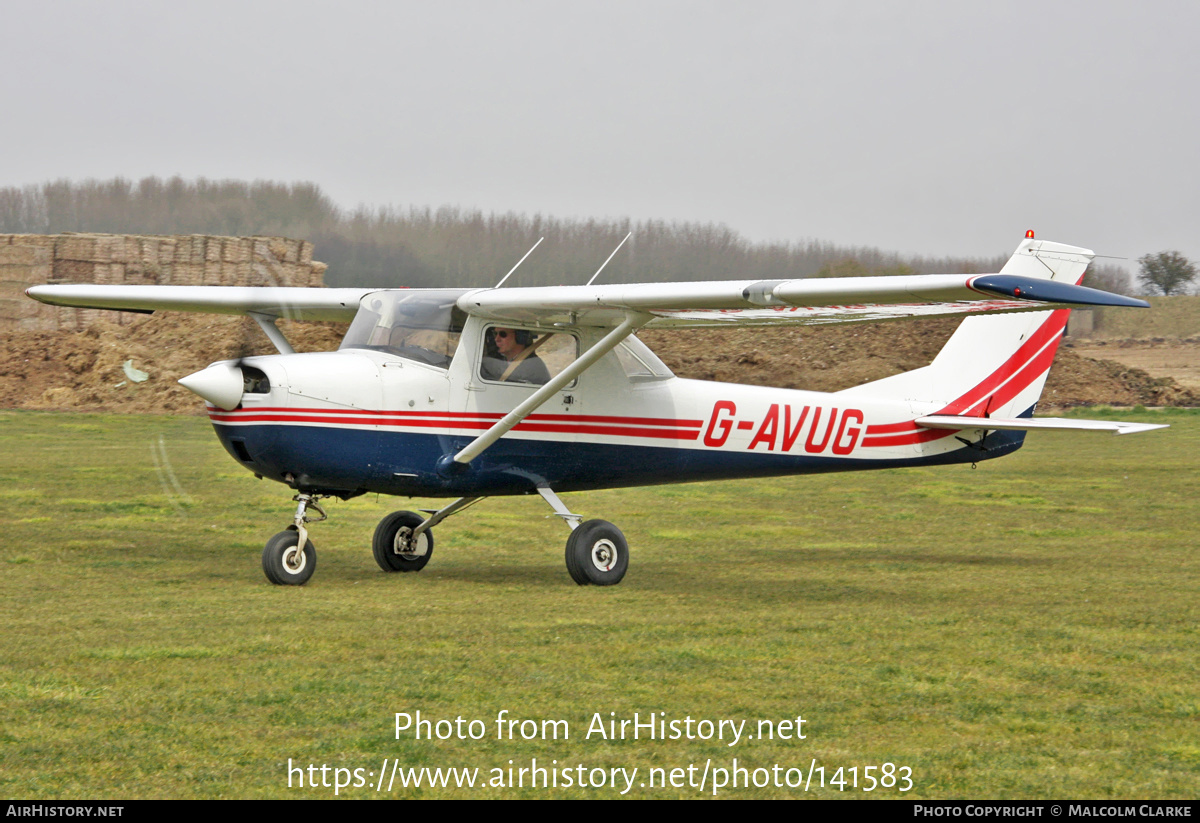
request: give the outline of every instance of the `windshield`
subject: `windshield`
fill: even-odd
[[[457,298],[463,293],[459,290],[388,290],[369,294],[362,299],[358,312],[339,348],[343,349],[362,348],[385,352],[418,362],[446,369],[457,348],[466,316],[456,305]]]

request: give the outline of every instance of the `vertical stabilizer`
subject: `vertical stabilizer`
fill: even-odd
[[[970,317],[964,320],[929,366],[858,387],[852,391],[895,397],[936,409],[935,414],[1009,418],[1030,415],[1040,395],[1066,326],[1069,309]],[[1094,255],[1090,250],[1027,237],[1002,269],[1000,273],[1079,284]]]

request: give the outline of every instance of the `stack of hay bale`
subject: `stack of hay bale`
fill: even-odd
[[[131,323],[138,315],[48,306],[25,297],[24,290],[30,286],[47,283],[84,283],[138,285],[322,286],[326,265],[312,260],[312,243],[279,237],[156,236],[63,233],[56,235],[0,235],[0,330],[73,330],[85,328],[101,316],[109,322]]]

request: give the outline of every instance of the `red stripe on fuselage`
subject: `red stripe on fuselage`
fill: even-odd
[[[860,445],[864,447],[878,447],[908,445],[935,440],[948,436],[953,432],[917,427],[916,431],[902,434],[878,436],[865,436]]]
[[[919,429],[913,421],[904,421],[899,423],[876,425],[869,425],[866,430],[866,436],[889,434],[901,432],[910,432]]]
[[[395,412],[379,413],[362,410],[287,409],[272,407],[260,409],[241,409],[230,412],[209,410],[210,420],[220,423],[315,423],[319,424],[450,429],[481,431],[490,428],[502,415],[474,415],[469,413],[411,412]],[[532,415],[514,428],[518,431],[587,434],[678,440],[697,440],[701,421],[592,416],[548,415]],[[630,421],[628,424],[595,422],[594,421]],[[652,425],[639,425],[642,421]]]
[[[985,379],[934,414],[945,415],[982,416],[990,405],[1002,405],[1011,400],[1049,369],[1056,354],[1070,311],[1061,309],[1052,312],[1050,317],[1023,343],[1013,355]],[[909,445],[952,436],[952,431],[921,428],[911,421],[869,426],[860,445],[864,447],[875,447]]]
[[[351,416],[400,418],[417,420],[428,419],[440,421],[482,421],[489,425],[504,417],[499,413],[431,411],[375,410],[335,408],[264,407],[244,407],[229,411],[210,409],[209,413],[223,415],[231,419],[242,419],[265,413],[302,416],[323,415],[342,417]],[[556,414],[531,414],[524,420],[536,422],[559,422],[627,426],[672,427],[701,429],[704,421],[698,420],[616,416]]]
[[[1066,324],[1069,310],[1056,310],[1004,364],[973,388],[940,410],[935,414],[957,414],[992,395],[1001,385],[1017,374],[1049,344],[1050,357],[1051,361],[1057,349],[1058,338]],[[1026,382],[1010,395],[1010,399],[1030,384],[1037,375],[1026,375]]]

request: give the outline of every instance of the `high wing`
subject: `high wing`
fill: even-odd
[[[339,288],[191,286],[137,286],[76,284],[32,286],[25,292],[29,297],[51,305],[139,312],[170,310],[225,314],[249,314],[275,318],[329,321],[351,321],[357,311],[361,297],[379,289]]]
[[[818,324],[874,321],[894,318],[954,314],[1034,311],[1051,308],[1148,307],[1146,302],[1077,285],[1094,255],[1090,250],[1027,237],[998,274],[957,274],[649,284],[599,286],[490,289],[468,293],[458,301],[462,310],[496,320],[518,323],[613,326],[632,313],[642,315],[644,328],[739,325]]]
[[[1034,311],[1050,308],[1149,307],[1144,301],[1081,286],[1012,275],[927,275],[758,281],[713,281],[707,282],[486,289],[466,292],[457,303],[467,313],[513,323],[608,326],[617,325],[628,313],[649,314],[648,328],[747,325],[813,325],[954,314]],[[25,294],[49,305],[140,312],[167,310],[225,314],[255,314],[295,320],[352,321],[362,297],[380,289],[274,287],[67,285],[31,286]]]
[[[950,314],[1033,311],[1051,308],[1149,307],[1144,301],[1072,284],[1015,275],[991,274],[987,275],[928,275],[810,279],[779,281],[728,281],[576,287],[510,288],[473,291],[459,299],[460,309],[498,321],[613,326],[628,312],[652,315],[645,328],[741,325],[810,325]]]
[[[464,290],[457,303],[466,313],[513,324],[616,326],[635,315],[638,327],[692,327],[738,325],[811,325],[951,314],[1024,312],[1054,308],[1149,307],[1145,301],[1076,285],[1094,254],[1085,249],[1027,238],[1001,271],[994,274],[959,274],[625,284],[598,286],[520,287]],[[173,310],[254,315],[267,319],[352,320],[363,296],[380,289],[260,287],[56,285],[32,286],[25,294],[52,305],[131,311]]]

